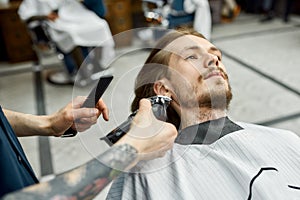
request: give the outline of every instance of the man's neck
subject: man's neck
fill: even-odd
[[[223,117],[224,117],[228,114],[227,113],[225,109],[216,109],[205,107],[201,107],[199,108],[192,108],[182,109],[181,112],[181,129],[183,129],[189,126],[190,126],[204,122],[217,119]]]

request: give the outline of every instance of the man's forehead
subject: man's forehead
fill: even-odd
[[[215,47],[215,46],[205,39],[192,35],[185,35],[183,36],[178,38],[171,42],[165,49],[174,53],[179,53],[185,50],[192,49],[209,49],[212,47],[216,48]]]

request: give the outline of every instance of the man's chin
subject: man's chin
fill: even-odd
[[[228,109],[230,102],[232,98],[232,94],[230,90],[225,93],[224,92],[220,93],[212,94],[204,96],[201,97],[198,103],[199,107],[202,107],[216,109],[221,109],[223,110]]]

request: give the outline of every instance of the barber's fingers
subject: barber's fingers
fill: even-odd
[[[144,146],[140,148],[140,153],[147,157],[151,157],[155,156],[159,157],[164,155],[166,151],[172,148],[175,139],[177,135],[177,131],[174,125],[156,119],[153,113],[151,104],[149,100],[141,99],[139,106],[139,110],[137,114],[134,118],[133,123],[129,132],[127,135],[140,142],[138,143]]]
[[[149,139],[146,144],[139,149],[139,160],[148,160],[156,158],[165,156],[166,153],[173,147],[174,141],[177,135],[177,131],[175,127],[171,124],[167,123],[164,123],[165,125],[164,129],[159,133],[155,136]]]
[[[139,103],[139,109],[136,115],[133,120],[133,124],[139,127],[140,128],[144,128],[149,127],[152,122],[155,116],[154,115],[152,111],[151,102],[147,99],[141,99]]]
[[[102,99],[100,99],[96,104],[95,108],[96,108],[100,111],[97,113],[97,117],[102,114],[104,120],[108,121],[109,119],[109,111],[106,105]],[[73,106],[72,104],[74,110],[77,109],[83,109],[81,108],[83,104],[86,99],[87,98],[83,96],[79,96],[75,98],[74,98],[73,102]],[[78,119],[78,116],[75,116],[76,119]]]
[[[157,149],[151,149],[150,147],[149,151],[151,154],[152,150],[159,152],[157,153],[162,153],[167,151],[173,147],[173,145],[178,133],[174,125],[166,122],[161,122],[162,125],[160,126],[162,127],[154,137],[156,137],[156,141],[160,141],[157,144]]]
[[[93,125],[96,123],[76,123],[71,127],[75,129],[75,127],[78,132],[82,132],[88,129]]]
[[[76,131],[82,132],[86,130],[92,126],[93,125],[97,123],[98,116],[97,113],[93,113],[93,110],[95,109],[86,108],[83,108],[76,110],[73,112],[74,118],[75,123],[72,126],[72,128],[78,130]],[[95,110],[98,112],[99,112],[96,108]]]
[[[81,120],[83,118],[93,118],[97,119],[97,117],[99,114],[99,110],[95,108],[82,108],[78,109],[73,109],[72,113],[73,115],[74,121],[79,120]]]
[[[76,123],[72,125],[72,128],[78,130],[76,131],[82,132],[88,129],[93,125],[97,123],[97,120],[102,111],[102,113],[105,120],[108,120],[108,110],[106,106],[102,100],[97,103],[97,108],[83,108],[73,109],[73,117],[75,122]],[[80,103],[75,106],[81,107]]]
[[[79,108],[82,106],[87,97],[83,96],[77,96],[77,97],[73,99],[72,104],[72,105],[74,109]]]
[[[151,104],[150,100],[146,99],[141,99],[139,103],[139,111],[144,112],[148,112],[150,111],[152,107],[151,108]]]
[[[100,114],[102,114],[104,120],[108,121],[109,119],[109,111],[106,105],[102,99],[100,99],[96,105],[96,108],[98,108],[100,112]]]
[[[75,123],[78,124],[96,124],[98,119],[97,116],[93,116],[93,117],[86,118],[82,118],[75,120]]]

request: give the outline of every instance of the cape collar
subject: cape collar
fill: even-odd
[[[209,121],[187,127],[180,131],[178,136],[175,141],[176,143],[185,145],[190,144],[211,144],[227,134],[237,131],[242,130],[243,128],[233,122],[227,117],[223,117],[218,119]]]

